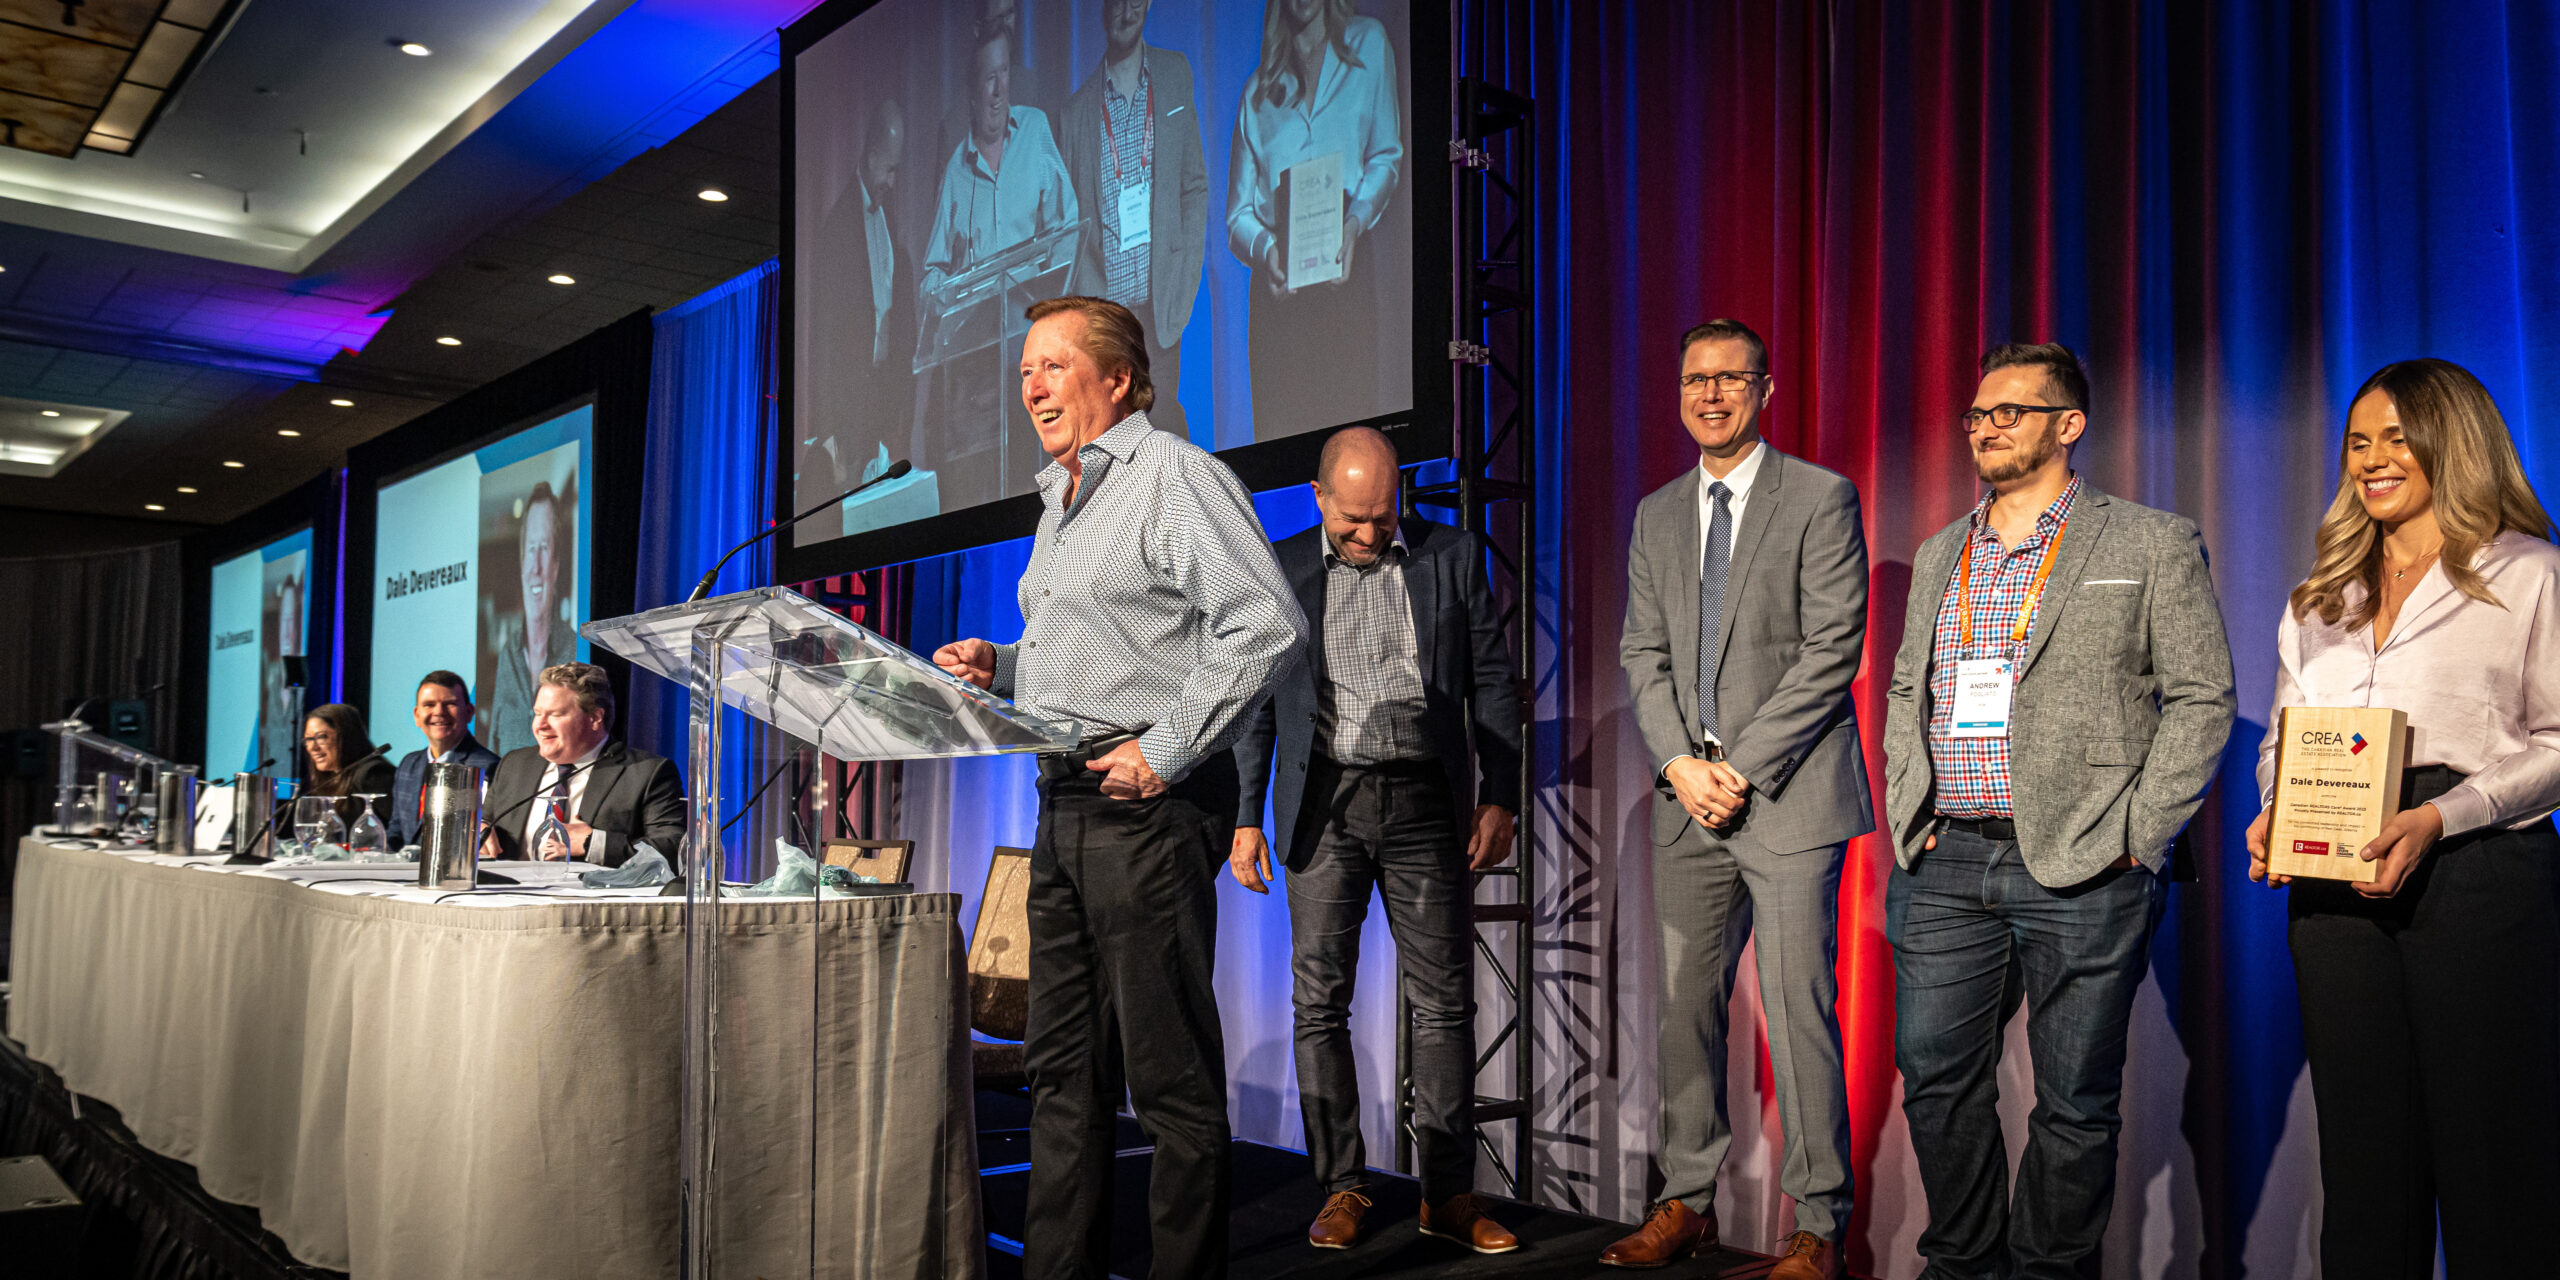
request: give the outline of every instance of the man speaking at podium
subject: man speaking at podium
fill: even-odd
[[[1230,1172],[1224,1045],[1211,979],[1215,945],[1215,874],[1228,853],[1240,783],[1229,747],[1277,681],[1290,675],[1305,624],[1242,484],[1211,455],[1148,422],[1153,395],[1144,330],[1126,306],[1093,297],[1062,297],[1033,304],[1020,370],[1022,399],[1051,462],[1037,477],[1043,512],[1017,596],[1026,625],[1017,645],[962,639],[935,652],[939,667],[1040,714],[1078,721],[1087,736],[1076,753],[1043,758],[1029,906],[1030,984],[1026,1063],[1034,1104],[1023,1264],[1026,1277],[1108,1276],[1114,1112],[1125,1088],[1155,1148],[1149,1202],[1155,1277],[1225,1276]]]

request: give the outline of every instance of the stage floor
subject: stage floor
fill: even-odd
[[[1238,1141],[1234,1151],[1234,1194],[1230,1217],[1231,1275],[1237,1280],[1355,1277],[1431,1280],[1480,1277],[1525,1280],[1642,1274],[1684,1280],[1757,1277],[1774,1265],[1771,1257],[1730,1249],[1650,1272],[1631,1272],[1598,1265],[1597,1254],[1631,1229],[1623,1224],[1488,1197],[1490,1212],[1523,1241],[1515,1253],[1482,1257],[1449,1242],[1420,1235],[1414,1222],[1419,1200],[1417,1183],[1391,1174],[1375,1175],[1370,1237],[1349,1251],[1321,1251],[1306,1244],[1305,1230],[1323,1204],[1304,1153]],[[977,1100],[990,1280],[1016,1280],[1028,1174],[1022,1126],[1028,1121],[1028,1101],[1017,1094],[980,1093]],[[1145,1216],[1151,1149],[1133,1120],[1122,1117],[1115,1175],[1115,1223],[1111,1269],[1114,1276],[1145,1280],[1150,1258]]]

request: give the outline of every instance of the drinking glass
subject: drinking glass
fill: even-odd
[[[358,793],[355,797],[363,806],[347,833],[345,843],[351,857],[360,860],[381,857],[387,852],[388,837],[386,828],[376,814],[373,802],[382,798],[380,793]]]
[[[72,811],[72,833],[84,836],[89,835],[96,824],[98,811],[96,788],[92,785],[81,787]]]
[[[343,832],[335,811],[338,801],[335,797],[304,795],[294,801],[294,828],[299,854],[307,859],[320,857],[322,844],[333,836],[343,839]]]

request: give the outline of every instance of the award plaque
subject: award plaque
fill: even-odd
[[[2400,785],[2406,755],[2407,715],[2397,709],[2288,707],[2279,713],[2271,824],[2268,838],[2269,868],[2274,874],[2369,883],[2376,878],[2380,866],[2357,855],[2400,810]]]

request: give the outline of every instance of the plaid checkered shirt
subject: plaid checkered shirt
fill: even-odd
[[[2036,517],[2035,531],[2013,547],[2003,548],[1988,518],[1994,495],[1986,494],[1973,511],[1972,526],[1964,552],[1971,565],[1972,649],[1963,649],[1957,601],[1964,574],[1951,572],[1933,629],[1929,678],[1930,711],[1927,730],[1936,812],[1949,818],[2014,818],[2009,737],[1958,738],[1951,735],[1957,659],[2010,657],[2013,662],[2024,657],[2025,644],[2010,641],[2045,549],[2066,524],[2082,487],[2076,473],[2061,494]]]
[[[1019,643],[997,646],[993,691],[1041,715],[1077,721],[1089,733],[1141,729],[1140,749],[1149,766],[1168,782],[1179,781],[1203,758],[1227,748],[1276,681],[1292,675],[1306,624],[1245,490],[1229,468],[1189,442],[1153,428],[1146,412],[1134,412],[1078,451],[1083,482],[1071,511],[1062,505],[1070,477],[1054,460],[1037,477],[1043,510],[1017,599],[1026,624]]]
[[[1326,569],[1324,633],[1326,679],[1318,685],[1317,744],[1328,758],[1346,765],[1374,765],[1429,757],[1430,750],[1422,729],[1427,697],[1418,662],[1418,644],[1405,572],[1408,549],[1400,532],[1376,560],[1364,568],[1341,559],[1327,535],[1323,546]]]

